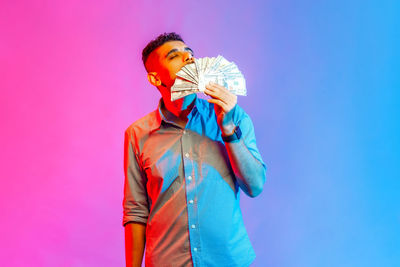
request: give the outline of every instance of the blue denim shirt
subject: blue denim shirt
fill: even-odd
[[[213,105],[202,99],[196,98],[194,107],[188,117],[188,121],[184,129],[177,124],[177,118],[170,112],[161,112],[162,100],[158,109],[135,122],[125,131],[125,150],[124,159],[125,181],[123,206],[124,210],[123,226],[130,222],[146,223],[146,251],[145,258],[146,266],[249,266],[256,256],[248,237],[243,221],[239,203],[239,187],[226,150],[216,118]],[[240,126],[244,143],[255,158],[265,167],[257,147],[252,120],[237,104],[233,111],[234,124]]]

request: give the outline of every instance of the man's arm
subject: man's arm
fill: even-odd
[[[262,192],[263,188],[266,178],[266,171],[265,166],[252,155],[247,147],[244,142],[243,137],[237,142],[225,143],[230,160],[232,166],[239,185],[248,196],[252,197],[256,197]]]
[[[123,211],[123,224],[125,227],[125,240],[126,266],[131,267],[140,267],[142,263],[143,253],[145,245],[145,239],[146,225],[149,211],[147,198],[146,183],[147,180],[145,174],[142,172],[135,152],[133,143],[136,141],[134,133],[130,128],[125,132],[124,153],[124,165],[125,179],[124,188]]]
[[[264,164],[262,163],[261,158],[257,159],[253,154],[259,155],[254,140],[253,149],[255,153],[250,152],[250,147],[246,144],[244,140],[247,134],[253,134],[253,126],[249,117],[245,117],[242,124],[247,126],[243,137],[237,141],[231,142],[225,142],[225,145],[236,177],[237,177],[239,185],[247,195],[254,197],[260,194],[266,179],[266,169]],[[206,86],[205,93],[213,98],[207,101],[215,104],[215,111],[218,124],[224,136],[228,136],[233,134],[236,126],[233,117],[233,112],[237,102],[237,96],[230,92],[224,87],[214,83],[212,83]],[[250,138],[254,139],[254,136]]]
[[[126,224],[125,229],[125,247],[126,263],[126,267],[140,267],[142,263],[144,249],[145,247],[145,236],[146,224],[133,222]]]

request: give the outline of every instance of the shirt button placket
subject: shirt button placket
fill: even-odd
[[[183,159],[184,165],[184,175],[186,182],[186,196],[188,200],[188,205],[187,205],[189,224],[190,245],[194,254],[193,259],[195,263],[195,267],[201,263],[199,256],[200,251],[199,248],[200,243],[198,228],[197,208],[194,200],[196,196],[195,194],[196,190],[194,187],[195,179],[193,175],[193,161],[191,158],[190,152],[185,148],[192,146],[189,140],[189,133],[187,129],[183,130],[182,140],[181,144],[182,144]]]

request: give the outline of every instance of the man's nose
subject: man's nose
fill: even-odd
[[[187,52],[186,52],[184,56],[184,61],[187,63],[192,63],[194,59],[191,53]]]

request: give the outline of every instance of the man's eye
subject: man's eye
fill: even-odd
[[[177,55],[173,55],[168,58],[171,60],[177,57]]]

